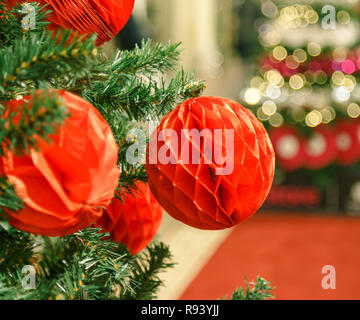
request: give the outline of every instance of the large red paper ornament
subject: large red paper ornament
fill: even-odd
[[[271,188],[274,172],[274,152],[269,138],[263,126],[252,113],[234,101],[217,97],[201,97],[188,100],[180,105],[163,119],[155,132],[149,145],[149,151],[146,167],[150,187],[157,200],[171,216],[193,227],[212,230],[229,228],[248,218],[256,212],[262,204]]]
[[[306,161],[305,166],[310,169],[317,169],[324,168],[335,160],[337,155],[336,140],[334,132],[328,126],[324,125],[320,125],[314,129],[314,133],[310,139],[307,142],[305,149],[306,157]]]
[[[131,195],[127,196],[123,203],[116,199],[114,199],[111,205],[105,210],[103,215],[96,224],[111,234],[111,238],[116,242],[122,242],[127,246],[132,254],[136,254],[145,248],[154,238],[161,224],[163,214],[163,210],[152,194],[148,185],[142,182],[137,184],[137,190],[135,196]]]
[[[66,1],[58,0],[7,0],[8,5],[12,7],[17,3],[22,2],[38,2],[42,5],[48,4],[47,9],[54,11],[49,19],[52,23],[48,28],[57,30],[60,27],[77,30],[81,34],[87,34],[94,33],[98,34],[97,44],[100,45],[110,40],[119,33],[129,19],[133,9],[135,0],[70,0]]]
[[[280,127],[272,129],[270,133],[270,138],[273,144],[275,151],[277,162],[284,170],[291,171],[301,168],[305,164],[306,160],[305,147],[305,143],[301,136],[297,132],[294,128],[285,126]]]
[[[336,125],[336,145],[338,154],[337,156],[339,164],[345,165],[349,165],[354,163],[359,160],[360,156],[360,149],[359,128],[359,122],[354,120],[339,120]]]
[[[112,199],[119,180],[120,171],[117,165],[118,149],[110,127],[100,114],[95,107],[80,97],[68,92],[53,90],[50,94],[56,93],[59,99],[63,101],[71,114],[51,138],[51,144],[40,139],[37,146],[39,151],[31,148],[29,154],[19,156],[7,151],[3,158],[4,170],[6,176],[15,186],[17,194],[23,199],[25,207],[17,213],[9,212],[9,223],[19,229],[31,233],[49,236],[62,236],[73,233],[89,226],[97,220],[102,214],[103,208],[108,206]],[[28,102],[33,102],[33,96],[28,96],[20,100],[12,100],[7,107],[20,113]],[[41,94],[42,90],[38,90],[37,95]]]

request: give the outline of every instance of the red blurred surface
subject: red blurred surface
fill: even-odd
[[[244,275],[250,280],[256,279],[257,274],[272,282],[276,288],[273,292],[277,299],[360,299],[360,218],[298,215],[272,215],[258,214],[257,216],[236,227],[226,240],[222,244],[182,295],[180,299],[217,299],[230,294],[237,287],[244,285]],[[324,265],[333,265],[336,269],[336,290],[323,290],[321,283],[324,276],[321,272]]]

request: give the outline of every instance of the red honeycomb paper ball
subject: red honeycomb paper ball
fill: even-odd
[[[119,180],[120,170],[117,164],[118,154],[118,147],[110,127],[95,107],[85,100],[69,92],[57,90],[50,90],[50,96],[55,93],[60,102],[65,104],[70,114],[61,127],[57,129],[55,133],[50,136],[51,142],[38,139],[37,149],[31,147],[29,153],[19,155],[7,150],[2,160],[4,172],[9,181],[14,184],[17,195],[24,200],[24,208],[17,212],[8,212],[10,225],[26,232],[48,236],[62,236],[76,232],[91,225],[101,217],[104,207],[108,206],[114,196]],[[25,107],[31,108],[35,97],[31,95],[25,97],[21,100],[13,100],[7,104],[6,108],[20,114]],[[16,114],[12,121],[16,124],[19,118]],[[35,95],[39,95],[43,92],[39,89]],[[40,105],[39,112],[44,110]]]
[[[155,131],[149,144],[146,168],[150,187],[155,197],[167,212],[176,219],[195,228],[213,230],[229,228],[248,218],[256,212],[262,204],[269,192],[273,181],[275,161],[273,148],[267,133],[263,126],[252,113],[236,102],[224,98],[214,97],[201,97],[191,99],[183,103],[165,117]],[[203,131],[206,138],[197,139]],[[222,154],[226,160],[223,164],[220,158]],[[187,130],[193,130],[194,135],[190,136]],[[167,163],[168,158],[171,162]]]
[[[98,225],[111,234],[111,239],[116,242],[120,243],[121,242],[127,246],[132,254],[136,254],[145,248],[154,238],[161,224],[163,214],[163,210],[152,194],[148,185],[142,182],[137,184],[137,190],[135,194],[127,196],[123,203],[118,199],[114,199],[112,203],[104,212],[102,216],[97,223],[97,227]]]
[[[47,4],[46,9],[53,11],[49,19],[52,23],[48,28],[56,30],[60,27],[77,30],[81,34],[87,34],[94,33],[98,34],[97,45],[101,45],[105,42],[109,41],[118,34],[120,30],[124,27],[130,17],[134,7],[135,0],[75,0],[62,1],[58,0],[7,0],[7,4],[12,7],[18,3],[28,2],[26,3],[37,2],[42,6]]]

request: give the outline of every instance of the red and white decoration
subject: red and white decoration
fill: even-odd
[[[324,167],[328,165],[333,162],[336,158],[337,154],[336,141],[334,133],[329,127],[325,125],[314,128],[314,133],[311,138],[307,141],[305,149],[306,159],[305,166],[310,169],[319,169]]]
[[[360,121],[352,120],[339,120],[334,127],[323,125],[316,127],[310,137],[303,137],[296,128],[287,126],[272,129],[270,132],[270,137],[274,147],[278,165],[287,171],[294,171],[303,167],[310,169],[320,169],[325,167],[332,163],[336,162],[344,166],[353,164],[360,160]]]
[[[286,126],[281,127],[273,129],[270,134],[270,137],[274,147],[277,161],[284,169],[288,171],[292,171],[300,168],[304,165],[306,160],[305,149],[305,143],[301,136],[297,132],[294,128]]]

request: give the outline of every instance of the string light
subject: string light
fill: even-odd
[[[322,122],[326,124],[327,124],[334,120],[336,116],[336,113],[334,109],[330,107],[326,107],[328,108],[325,108],[320,111],[322,116]]]
[[[342,62],[347,58],[348,54],[348,50],[346,48],[340,47],[334,49],[332,55],[334,60],[336,60],[338,62]]]
[[[345,80],[345,76],[343,72],[339,71],[337,71],[333,73],[331,80],[332,84],[336,86],[341,86],[343,85]]]
[[[268,100],[263,103],[262,108],[261,108],[263,113],[268,116],[273,116],[277,111],[277,107],[276,105],[273,101],[269,100]]]
[[[307,53],[302,49],[295,49],[293,53],[293,56],[296,62],[300,63],[304,63],[307,59]]]
[[[262,108],[258,108],[257,111],[257,118],[262,121],[266,121],[270,119],[270,116],[265,114],[266,113],[264,113]]]
[[[305,119],[305,123],[310,127],[315,127],[321,124],[323,120],[322,115],[318,110],[314,110],[307,114],[307,115]]]
[[[260,77],[255,77],[253,78],[252,78],[250,82],[250,86],[253,88],[259,89],[264,82],[264,80]]]
[[[340,10],[337,14],[337,21],[341,24],[347,25],[348,24],[351,22],[351,18],[348,12],[344,11],[345,10]]]
[[[345,88],[351,92],[356,88],[357,83],[355,77],[351,75],[346,75],[344,80],[343,85]]]
[[[246,102],[251,105],[256,105],[261,99],[261,97],[258,89],[254,88],[250,88],[246,90],[244,97]]]
[[[310,42],[307,47],[307,50],[310,55],[316,57],[314,56],[319,56],[321,53],[321,47],[318,43],[314,42]]]
[[[284,121],[284,120],[283,116],[279,113],[275,113],[269,120],[270,125],[274,127],[281,127],[283,125]]]
[[[289,80],[289,84],[292,89],[297,90],[298,90],[304,87],[305,83],[303,76],[299,74],[295,74],[297,75],[293,75]]]
[[[274,85],[279,87],[283,86],[284,82],[284,78],[282,76],[279,71],[275,70],[270,70],[265,73],[264,76],[266,78],[269,83],[269,84]]]
[[[360,109],[359,105],[355,103],[352,103],[348,105],[347,110],[347,114],[350,116],[348,117],[354,118],[358,118],[360,115]]]
[[[334,89],[332,95],[334,100],[339,103],[344,102],[349,100],[351,95],[349,90],[343,86],[342,86]]]
[[[279,87],[273,85],[269,85],[266,89],[266,93],[265,91],[266,96],[274,100],[279,98],[281,94],[281,91]]]
[[[278,46],[273,49],[273,56],[276,60],[280,61],[285,60],[288,54],[286,49],[282,46]]]
[[[342,108],[350,118],[360,118],[360,105],[354,102],[350,103],[349,99],[360,100],[360,88],[357,88],[357,79],[353,74],[359,70],[358,61],[360,54],[355,50],[350,50],[344,46],[336,48],[322,59],[315,58],[321,55],[325,41],[319,40],[309,42],[305,48],[295,48],[291,51],[284,44],[287,38],[282,39],[283,28],[299,28],[320,23],[320,15],[309,5],[296,4],[288,6],[280,10],[274,0],[263,0],[261,10],[265,16],[275,20],[273,24],[262,22],[258,24],[259,36],[262,44],[272,48],[268,57],[265,61],[262,76],[252,77],[249,88],[244,92],[244,100],[250,105],[258,105],[256,113],[259,120],[268,121],[271,126],[277,127],[282,125],[285,121],[282,108],[292,106],[288,114],[297,123],[304,123],[308,126],[313,128],[322,124],[328,124],[335,120],[337,114],[334,107],[330,106],[331,100],[339,104],[336,109]],[[339,10],[336,16],[338,23],[344,25],[351,23],[351,16],[344,10]],[[321,96],[317,91],[317,85],[322,86],[331,83],[331,94]],[[274,66],[270,71],[269,66]]]

